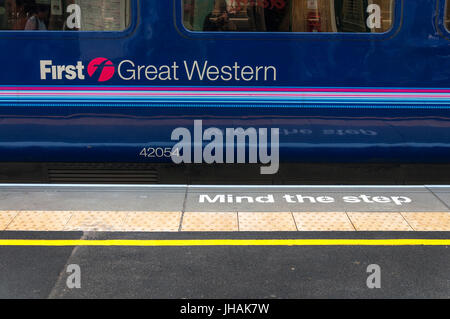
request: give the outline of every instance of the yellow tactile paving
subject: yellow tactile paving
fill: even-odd
[[[0,231],[2,231],[6,229],[6,228],[12,221],[17,214],[17,212],[5,211],[0,211]]]
[[[121,230],[126,231],[156,232],[161,231],[174,232],[179,230],[181,216],[181,212],[129,212],[126,217],[124,224],[121,226]]]
[[[66,231],[120,231],[124,224],[127,212],[114,212],[84,211],[82,212],[74,212],[71,217],[65,228]]]
[[[361,213],[357,212],[349,212],[348,215],[352,223],[355,227],[357,231],[411,231],[413,230],[402,216],[400,213],[379,213],[365,212]]]
[[[71,212],[57,211],[59,212],[45,211],[20,211],[16,216],[6,229],[6,230],[11,231],[63,231],[71,216]]]
[[[413,213],[409,212],[407,213],[402,213],[403,216],[415,231],[450,231],[450,212],[415,212]]]
[[[296,231],[297,229],[292,213],[282,213],[252,212],[238,212],[239,228],[240,231]]]
[[[328,212],[322,213],[318,212],[310,213],[298,213],[294,212],[293,214],[297,227],[299,231],[356,231],[349,219],[346,213],[342,212]]]
[[[181,231],[238,231],[238,218],[237,213],[229,212],[214,213],[186,212],[183,217],[182,227]]]
[[[415,212],[393,213],[353,212],[344,213],[338,212],[311,213],[299,212],[242,212],[216,213],[186,212],[183,217],[181,231],[329,231],[450,231],[450,212]],[[177,232],[180,228],[182,212],[117,212],[83,211],[72,212],[68,211],[0,211],[0,231],[140,231],[145,232],[164,231]]]

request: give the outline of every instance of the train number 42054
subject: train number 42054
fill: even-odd
[[[179,156],[179,149],[177,148],[169,148],[171,147],[164,148],[160,147],[154,148],[155,147],[151,147],[149,148],[143,148],[140,153],[139,155],[143,157],[150,158],[169,158],[173,156]]]

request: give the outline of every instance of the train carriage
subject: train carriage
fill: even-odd
[[[123,0],[2,0],[0,4],[0,56],[2,63],[0,75],[0,181],[160,183],[185,182],[314,182],[322,180],[348,182],[370,175],[374,183],[382,172],[394,182],[405,183],[404,169],[419,178],[418,168],[434,166],[437,171],[427,182],[446,178],[450,156],[450,4],[443,0]],[[252,157],[251,150],[260,149],[264,139],[271,148],[265,158],[277,151],[279,165],[265,173],[260,169],[268,164],[260,150]],[[227,149],[227,129],[242,129],[244,137]],[[181,135],[174,134],[178,128],[191,133],[188,146],[179,148]],[[214,131],[217,149],[205,155]],[[240,141],[246,149],[239,155]],[[402,167],[403,171],[394,171],[393,166]],[[268,137],[260,132],[274,132]]]

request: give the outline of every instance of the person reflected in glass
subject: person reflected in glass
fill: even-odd
[[[45,5],[36,5],[32,13],[32,15],[28,20],[25,26],[25,30],[47,30],[47,26],[46,26],[45,22],[48,17],[49,11],[49,7]]]
[[[228,11],[227,4],[226,0],[215,0],[214,5],[213,11],[206,16],[204,22],[203,27],[203,31],[236,31],[237,29],[236,25],[230,20],[230,15]]]
[[[12,29],[15,30],[24,30],[28,19],[28,16],[26,7],[25,0],[16,0],[14,15],[15,20]]]

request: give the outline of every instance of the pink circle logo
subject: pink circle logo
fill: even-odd
[[[89,63],[88,68],[87,70],[90,77],[96,79],[100,82],[104,82],[109,80],[114,76],[115,72],[115,67],[113,63],[108,59],[100,57],[95,59],[94,59]]]

